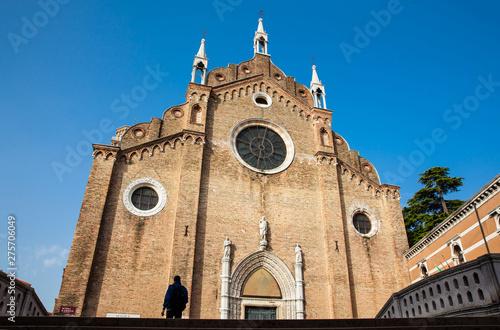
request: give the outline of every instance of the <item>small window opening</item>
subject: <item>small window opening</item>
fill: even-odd
[[[256,103],[264,105],[268,105],[267,99],[263,97],[258,97],[255,99]]]
[[[367,216],[365,214],[361,213],[357,213],[356,215],[355,213],[353,220],[353,224],[355,228],[359,233],[364,234],[368,234],[371,230],[371,223]]]
[[[191,123],[201,124],[202,122],[202,111],[201,107],[197,104],[196,104],[192,107],[191,118]]]
[[[152,188],[148,187],[141,187],[134,191],[132,195],[132,202],[135,207],[140,210],[150,210],[154,208],[158,203],[158,196],[156,192]]]
[[[479,277],[477,273],[473,273],[473,277],[474,281],[476,284],[480,284],[480,280]]]
[[[329,140],[329,135],[327,131],[323,128],[322,128],[320,132],[321,138],[321,142],[323,146],[330,146]]]
[[[426,277],[428,277],[428,271],[425,265],[423,263],[420,268],[421,272],[421,276],[425,278]]]
[[[465,262],[462,249],[461,249],[459,245],[455,245],[453,249],[454,251],[455,256],[457,257],[458,263],[459,264],[461,264]]]
[[[315,92],[315,94],[317,102],[317,107],[322,108],[322,90],[318,88]]]
[[[480,300],[484,300],[485,299],[483,291],[480,289],[478,289],[478,295]]]

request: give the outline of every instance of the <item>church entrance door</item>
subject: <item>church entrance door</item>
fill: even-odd
[[[276,307],[262,307],[250,306],[246,306],[245,309],[245,319],[276,319]]]

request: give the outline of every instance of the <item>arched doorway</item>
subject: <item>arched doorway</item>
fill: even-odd
[[[296,319],[297,315],[296,282],[291,272],[281,259],[266,250],[260,250],[249,255],[243,259],[235,268],[231,275],[231,279],[229,291],[229,319],[260,318]]]

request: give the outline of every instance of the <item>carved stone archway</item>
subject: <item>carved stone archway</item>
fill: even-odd
[[[274,306],[280,307],[280,318],[287,319],[296,319],[297,315],[296,302],[297,302],[296,293],[296,282],[291,272],[282,260],[275,255],[266,250],[259,250],[245,257],[235,268],[231,276],[228,298],[229,302],[229,319],[238,319],[242,318],[242,309],[245,305],[245,297],[242,297],[242,292],[248,278],[256,271],[260,269],[264,269],[272,275],[276,281],[280,289],[282,295],[281,299],[272,299]]]

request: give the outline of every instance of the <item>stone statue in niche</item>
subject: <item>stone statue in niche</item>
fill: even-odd
[[[260,220],[259,225],[261,239],[262,241],[266,241],[267,239],[267,223],[264,216],[262,216]]]
[[[260,238],[260,247],[262,248],[266,248],[267,246],[267,237],[268,225],[265,219],[265,216],[262,216],[259,222]]]
[[[302,263],[302,250],[298,243],[297,244],[297,245],[295,249],[296,257],[296,263]]]
[[[224,258],[228,258],[230,257],[231,249],[231,241],[227,236],[224,242]]]

